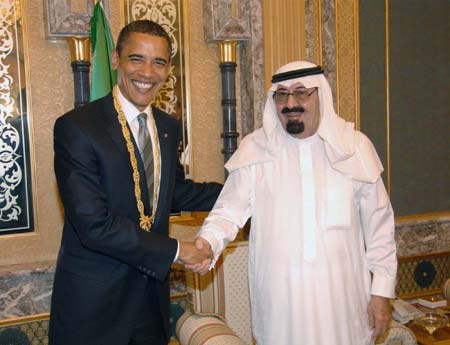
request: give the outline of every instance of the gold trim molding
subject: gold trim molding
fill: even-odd
[[[390,145],[390,93],[389,89],[390,81],[390,68],[389,51],[390,47],[389,38],[389,0],[385,0],[385,38],[386,64],[386,169],[387,191],[390,196],[391,194],[391,176],[390,172],[391,170]]]
[[[306,3],[307,9],[306,20],[308,24],[307,31],[307,60],[314,63],[323,66],[322,43],[322,0],[307,0]]]
[[[338,114],[347,121],[355,122],[358,129],[359,127],[359,67],[358,16],[358,1],[342,1],[335,0],[336,36],[336,101]]]
[[[23,323],[30,322],[45,320],[49,320],[50,315],[48,314],[50,313],[45,313],[41,314],[37,314],[29,316],[19,317],[2,320],[0,320],[0,327],[5,327],[19,324]]]
[[[400,224],[405,223],[416,221],[439,221],[442,219],[446,218],[450,218],[450,211],[445,211],[443,212],[435,212],[420,214],[416,214],[412,215],[395,217],[396,225]]]

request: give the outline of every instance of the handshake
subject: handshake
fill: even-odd
[[[210,244],[203,237],[197,237],[194,243],[179,241],[179,248],[178,261],[184,264],[185,268],[189,269],[202,275],[208,272],[210,266],[214,255],[213,254]]]

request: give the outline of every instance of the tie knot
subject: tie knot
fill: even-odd
[[[143,113],[140,113],[137,118],[138,118],[138,121],[140,126],[145,126],[147,117],[147,115],[144,111]]]

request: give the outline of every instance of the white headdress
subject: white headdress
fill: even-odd
[[[278,69],[273,77],[273,82],[269,90],[263,117],[263,127],[267,142],[267,149],[271,151],[279,147],[277,135],[289,135],[282,127],[277,114],[275,103],[273,99],[273,94],[280,82],[287,87],[295,83],[300,82],[307,88],[317,87],[320,105],[320,123],[317,133],[324,141],[328,158],[333,168],[351,176],[356,180],[364,182],[376,182],[384,169],[370,140],[361,132],[354,130],[354,124],[339,117],[334,111],[332,93],[328,82],[319,66],[305,61],[297,61],[285,65]]]
[[[292,141],[293,137],[283,128],[277,114],[275,103],[273,99],[273,94],[280,82],[287,87],[297,82],[301,82],[307,88],[317,87],[320,105],[320,123],[317,133],[324,142],[328,159],[333,168],[349,176],[353,179],[363,182],[374,183],[380,178],[383,168],[375,149],[369,139],[362,133],[354,129],[354,124],[346,121],[338,116],[334,110],[331,89],[320,66],[304,61],[298,61],[287,64],[278,69],[272,80],[272,84],[269,90],[263,116],[263,128],[255,131],[243,139],[238,149],[225,166],[229,172],[246,166],[275,160],[278,156],[277,151],[283,149],[287,140]]]

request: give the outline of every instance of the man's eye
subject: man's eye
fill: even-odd
[[[158,66],[162,67],[166,66],[166,62],[164,61],[155,61],[155,64]]]
[[[280,97],[284,97],[288,96],[288,92],[282,91],[278,91],[277,93]]]
[[[296,90],[298,91],[294,91],[293,94],[295,96],[299,96],[301,97],[306,95],[307,94],[306,90]]]

